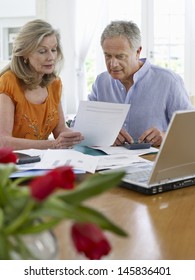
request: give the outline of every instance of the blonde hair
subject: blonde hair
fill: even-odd
[[[59,32],[52,27],[48,22],[38,19],[26,23],[23,27],[22,27],[17,35],[13,45],[12,55],[11,62],[1,71],[0,75],[11,69],[21,81],[25,89],[33,89],[38,86],[45,87],[58,76],[60,71],[63,64],[64,57],[63,56],[62,49],[60,43],[60,36]],[[37,49],[44,37],[49,36],[55,34],[57,41],[57,55],[56,66],[54,72],[50,74],[44,74],[41,80],[37,72],[25,61],[25,57],[32,53]]]

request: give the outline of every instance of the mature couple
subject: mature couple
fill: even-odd
[[[57,71],[63,59],[59,33],[48,23],[42,20],[35,20],[29,22],[22,27],[14,42],[11,62],[0,74],[0,147],[9,146],[15,150],[32,148],[39,149],[58,149],[71,147],[81,142],[84,138],[80,132],[76,132],[66,126],[62,108],[61,99],[62,84]],[[147,59],[140,59],[141,48],[141,38],[140,31],[136,24],[130,21],[112,21],[104,30],[101,37],[101,44],[105,58],[107,71],[99,75],[92,86],[92,90],[88,97],[88,100],[132,104],[128,114],[114,145],[120,145],[126,142],[132,143],[135,139],[141,142],[150,142],[154,146],[160,146],[174,111],[193,109],[183,82],[180,76],[169,70],[152,65]],[[52,132],[55,139],[47,139]]]

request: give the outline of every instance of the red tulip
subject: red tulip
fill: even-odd
[[[72,227],[71,233],[74,244],[78,252],[83,252],[86,256],[87,258],[95,260],[101,259],[102,255],[106,255],[110,252],[111,248],[109,243],[101,230],[98,226],[94,224],[84,223],[75,223]]]
[[[74,187],[73,183],[75,179],[75,175],[71,167],[67,166],[61,166],[63,167],[59,167],[51,171],[50,170],[50,174],[54,176],[56,181],[56,186],[60,188],[67,189],[72,189]]]
[[[38,200],[42,200],[44,199],[52,193],[56,188],[71,189],[75,186],[74,185],[73,183],[75,179],[75,176],[73,171],[71,167],[63,166],[58,168],[57,168],[48,172],[48,173],[43,176],[38,177],[32,180],[29,184],[30,190],[31,188],[31,193],[34,198]]]
[[[16,154],[13,153],[13,149],[9,147],[4,147],[6,148],[1,148],[0,151],[0,163],[16,163],[17,158]]]

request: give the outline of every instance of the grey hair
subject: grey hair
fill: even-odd
[[[2,71],[0,75],[4,74],[7,70],[11,69],[21,81],[24,87],[24,88],[31,89],[35,88],[39,85],[43,87],[47,86],[47,85],[57,77],[63,64],[64,57],[63,56],[62,49],[60,43],[60,36],[59,32],[52,27],[48,22],[38,19],[26,23],[20,30],[16,37],[16,38],[13,44],[12,56],[10,64]],[[43,39],[47,36],[53,35],[55,34],[57,41],[57,56],[56,67],[53,73],[44,75],[40,81],[40,79],[35,71],[27,62],[25,58],[36,50]]]
[[[103,32],[101,36],[101,47],[103,44],[104,40],[108,38],[121,37],[125,37],[128,39],[130,46],[133,50],[137,50],[141,45],[141,37],[140,30],[136,24],[134,22],[130,21],[113,21],[108,25],[107,25]]]

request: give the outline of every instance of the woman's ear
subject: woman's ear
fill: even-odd
[[[23,58],[24,63],[27,64],[28,60],[27,58]]]

